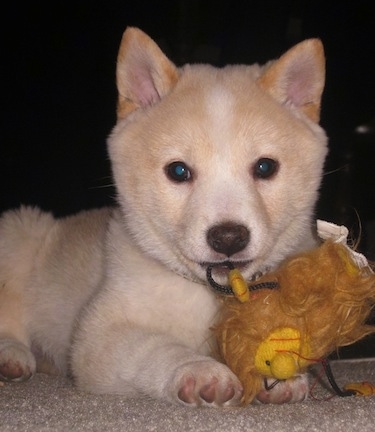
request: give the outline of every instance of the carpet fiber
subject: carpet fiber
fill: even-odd
[[[314,388],[314,397],[302,403],[293,405],[250,405],[244,408],[209,409],[205,408],[194,409],[181,406],[175,406],[144,397],[127,400],[121,396],[105,395],[93,395],[81,392],[74,388],[71,382],[63,378],[38,374],[27,383],[14,384],[6,383],[0,387],[0,431],[80,431],[173,432],[192,431],[197,432],[268,431],[279,432],[310,431],[328,432],[344,431],[373,432],[375,428],[375,396],[356,396],[341,398],[336,396],[328,400],[322,400],[329,394],[323,382],[318,382]],[[332,369],[339,386],[355,381],[369,381],[375,384],[375,358],[357,360],[341,360],[332,362]]]

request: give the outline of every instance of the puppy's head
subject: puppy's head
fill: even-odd
[[[294,47],[279,59],[264,66],[230,66],[220,69],[205,65],[187,65],[179,69],[167,58],[150,38],[136,28],[128,28],[124,34],[119,52],[117,68],[118,102],[118,121],[109,139],[109,151],[121,206],[129,229],[135,241],[142,250],[180,274],[193,279],[204,280],[206,267],[210,264],[230,260],[248,277],[278,263],[290,253],[310,244],[313,212],[318,193],[327,146],[325,134],[318,124],[321,98],[324,84],[324,56],[321,41],[314,39],[305,41]],[[219,266],[216,277],[221,279]]]

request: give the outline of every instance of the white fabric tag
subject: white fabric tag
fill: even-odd
[[[364,255],[353,250],[347,245],[349,231],[346,226],[341,225],[341,226],[325,221],[321,220],[317,220],[317,229],[318,235],[322,240],[332,239],[336,243],[340,243],[346,246],[350,252],[353,259],[359,268],[367,267],[372,273],[372,271],[365,256]]]

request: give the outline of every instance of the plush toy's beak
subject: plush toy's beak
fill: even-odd
[[[280,380],[284,380],[292,377],[296,375],[297,371],[297,364],[295,359],[292,354],[285,352],[279,352],[281,353],[276,353],[270,362],[270,371],[273,377]]]

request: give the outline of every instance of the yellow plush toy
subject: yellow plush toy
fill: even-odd
[[[264,377],[268,377],[283,380],[305,371],[309,365],[325,357],[342,346],[350,345],[375,331],[375,326],[367,325],[366,322],[375,303],[375,277],[369,266],[358,265],[352,251],[345,245],[327,239],[321,246],[306,253],[299,254],[285,262],[277,271],[267,274],[255,282],[254,291],[251,284],[247,290],[238,272],[231,273],[233,292],[239,292],[239,297],[227,296],[223,298],[223,309],[221,319],[214,329],[221,357],[239,378],[244,387],[243,404],[250,403],[260,389]],[[262,288],[268,286],[278,286],[272,289]]]

